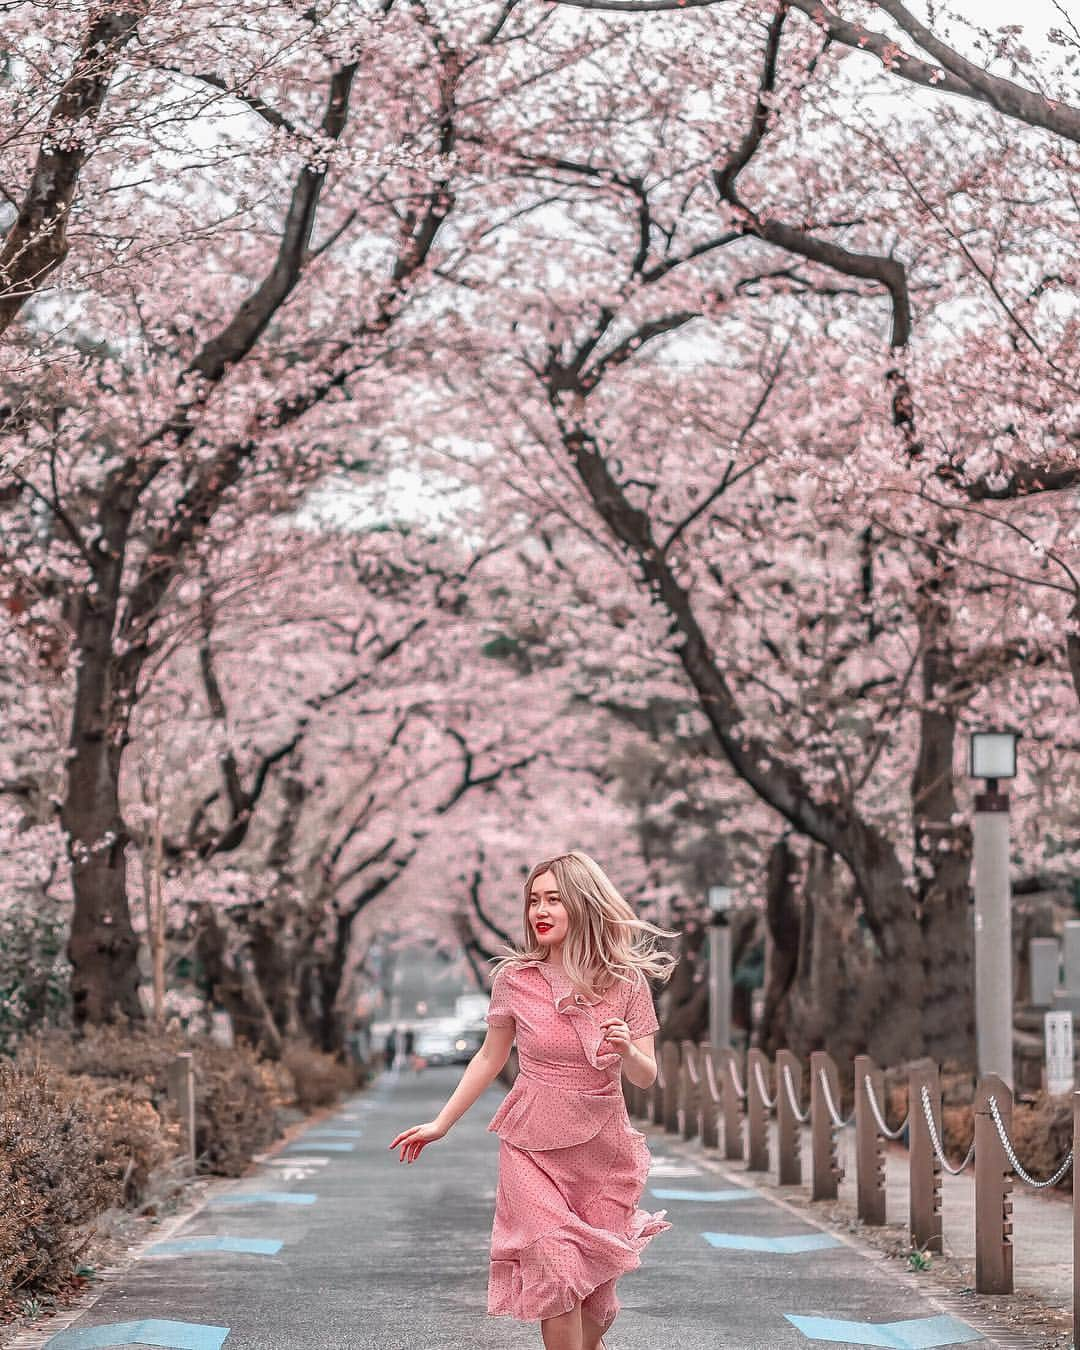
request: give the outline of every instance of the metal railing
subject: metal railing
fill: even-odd
[[[921,1061],[908,1069],[907,1115],[897,1125],[889,1125],[884,1104],[884,1074],[869,1056],[856,1056],[850,1078],[854,1111],[845,1118],[839,1106],[842,1096],[837,1064],[826,1052],[814,1052],[807,1067],[790,1051],[779,1051],[773,1063],[758,1049],[750,1049],[744,1063],[734,1051],[688,1041],[659,1043],[657,1081],[647,1090],[626,1084],[628,1110],[690,1140],[698,1137],[706,1148],[720,1149],[728,1160],[745,1160],[748,1171],[770,1171],[770,1120],[775,1117],[776,1171],[779,1184],[801,1185],[803,1129],[809,1125],[812,1199],[834,1199],[845,1171],[837,1156],[840,1138],[853,1139],[857,1212],[867,1226],[886,1223],[886,1144],[902,1142],[907,1148],[910,1240],[915,1250],[942,1251],[942,1175],[958,1176],[974,1165],[976,1228],[976,1290],[980,1293],[1013,1293],[1012,1190],[1014,1179],[1035,1190],[1047,1190],[1060,1183],[1075,1165],[1080,1142],[1080,1092],[1073,1093],[1073,1144],[1051,1175],[1038,1179],[1024,1167],[1011,1136],[1013,1093],[1001,1079],[991,1074],[978,1083],[974,1104],[974,1137],[962,1160],[952,1163],[943,1146],[940,1073],[931,1061]],[[1074,1244],[1074,1343],[1080,1346],[1080,1242]],[[1080,1199],[1074,1186],[1075,1231],[1080,1232]]]

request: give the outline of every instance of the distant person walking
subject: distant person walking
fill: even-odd
[[[397,1050],[397,1029],[392,1027],[387,1035],[384,1047],[384,1060],[387,1072],[392,1069],[396,1058]]]
[[[499,1136],[499,1168],[490,1256],[487,1313],[538,1323],[546,1350],[607,1350],[602,1339],[618,1315],[617,1279],[640,1265],[640,1254],[653,1237],[671,1227],[664,1210],[652,1214],[638,1208],[651,1162],[645,1136],[630,1125],[621,1085],[621,1073],[640,1088],[652,1085],[656,1072],[653,1038],[658,1026],[646,976],[668,980],[677,959],[656,949],[654,936],[678,936],[639,919],[593,858],[577,850],[535,865],[524,887],[524,950],[512,949],[495,965],[485,1040],[437,1118],[399,1132],[388,1147],[401,1147],[400,1162],[414,1162],[427,1144],[440,1139],[496,1079],[517,1040],[520,1073],[487,1127]]]
[[[410,1065],[415,1073],[419,1072],[415,1050],[415,1046],[416,1038],[414,1029],[410,1027],[405,1031],[403,1057],[404,1061]]]

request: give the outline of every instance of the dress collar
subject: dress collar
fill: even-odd
[[[519,962],[519,966],[536,966],[541,970],[552,986],[561,985],[564,991],[562,995],[556,995],[556,1007],[564,996],[566,991],[572,992],[572,1002],[578,1006],[595,1006],[603,1000],[597,995],[590,999],[574,990],[569,978],[561,968],[553,966],[545,959],[537,958],[531,958]]]

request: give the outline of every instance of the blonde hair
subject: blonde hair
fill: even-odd
[[[529,897],[535,878],[546,872],[552,873],[569,922],[562,949],[563,968],[570,982],[581,991],[602,994],[617,981],[629,982],[637,969],[647,977],[668,982],[679,959],[669,953],[656,950],[655,938],[680,936],[639,918],[599,865],[585,853],[575,850],[534,865],[524,885],[523,927],[525,938],[523,949],[506,948],[507,955],[497,959],[491,976],[522,961],[545,959],[546,949],[536,941],[529,919]]]

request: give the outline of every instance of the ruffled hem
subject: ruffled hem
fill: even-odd
[[[575,1217],[507,1258],[491,1258],[487,1312],[493,1316],[509,1316],[524,1322],[534,1322],[570,1312],[599,1286],[641,1266],[640,1254],[651,1239],[672,1226],[664,1217],[667,1209],[652,1213],[640,1209],[635,1211],[627,1237],[592,1227]]]

